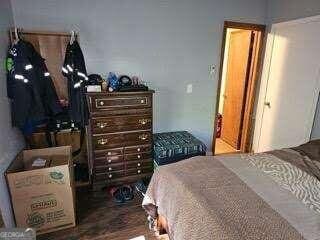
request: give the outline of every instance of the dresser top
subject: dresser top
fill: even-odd
[[[152,94],[156,91],[149,89],[151,90],[145,91],[132,91],[122,92],[118,91],[112,92],[92,92],[86,93],[86,95],[91,96],[108,95],[112,96],[113,95],[118,95],[116,96],[123,95],[131,95],[148,94]]]

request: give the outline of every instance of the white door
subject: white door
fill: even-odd
[[[268,40],[266,52],[265,64],[263,72],[259,100],[258,105],[253,148],[255,152],[259,152],[295,146],[307,142],[310,138],[316,107],[319,90],[320,48],[320,17],[317,16],[273,25]]]

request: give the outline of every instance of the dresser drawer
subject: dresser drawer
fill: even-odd
[[[121,171],[125,170],[125,166],[124,162],[120,163],[112,164],[108,164],[97,166],[96,165],[94,172],[97,173],[111,173],[117,171],[115,172],[120,171]]]
[[[95,173],[94,176],[94,180],[96,181],[107,180],[111,180],[116,178],[120,178],[125,176],[125,171],[118,171],[116,172],[112,172],[112,173],[107,172],[103,173]]]
[[[151,108],[152,106],[152,95],[150,94],[128,95],[124,95],[110,94],[108,95],[103,96],[95,95],[89,96],[89,100],[90,108],[92,112],[107,111],[111,111],[119,109],[141,108]]]
[[[127,131],[140,130],[144,130],[151,129],[152,127],[152,116],[150,115],[139,115],[141,116],[135,115],[128,116],[106,117],[92,118],[91,123],[91,125],[93,133],[103,133],[120,132]]]
[[[123,155],[123,148],[112,148],[114,149],[109,149],[97,151],[93,152],[95,153],[95,157],[98,158],[109,156],[109,157],[112,156]]]
[[[123,162],[123,155],[118,155],[120,156],[108,156],[99,158],[95,158],[94,162],[94,166],[106,166],[108,164],[120,163]]]
[[[126,154],[142,153],[143,152],[151,152],[152,148],[152,146],[150,145],[143,145],[141,146],[135,146],[125,147],[124,152]]]
[[[116,134],[105,134],[93,135],[92,138],[92,143],[95,151],[96,150],[107,150],[108,148],[123,147],[124,145],[125,139],[124,134],[118,133],[114,133]]]
[[[134,161],[126,162],[126,169],[135,169],[148,168],[152,168],[153,166],[153,162],[150,160],[145,160],[141,161]]]
[[[152,157],[151,153],[149,152],[150,153],[146,153],[130,154],[126,154],[124,157],[125,161],[135,161],[147,159],[151,159]]]
[[[126,171],[126,175],[129,176],[136,175],[140,175],[148,173],[152,173],[153,172],[153,168],[151,167],[144,167],[146,168],[142,168],[128,169]]]
[[[92,139],[92,143],[95,150],[102,150],[110,148],[121,147],[127,146],[130,145],[139,145],[150,144],[152,140],[152,135],[151,131],[141,131],[137,132],[123,133],[105,134],[101,134],[93,135]]]
[[[104,151],[94,151],[94,161],[93,165],[96,166],[104,166],[108,164],[118,163],[122,163],[124,158],[123,157],[123,148],[117,148],[113,149],[109,149]]]
[[[150,131],[140,131],[138,132],[134,132],[125,134],[125,144],[124,146],[136,145],[140,145],[151,144],[152,142],[152,132]]]

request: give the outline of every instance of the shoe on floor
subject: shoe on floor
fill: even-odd
[[[122,188],[112,188],[110,191],[111,194],[113,198],[113,201],[117,203],[124,203],[125,201],[125,199],[122,193]]]
[[[134,198],[134,194],[132,189],[131,186],[127,185],[126,185],[122,187],[121,188],[122,194],[125,201],[129,201],[133,199]]]

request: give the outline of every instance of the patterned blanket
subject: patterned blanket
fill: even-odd
[[[159,167],[154,173],[143,202],[143,206],[151,217],[155,217],[159,214],[165,217],[168,223],[170,239],[180,240],[191,239],[247,240],[251,239],[272,240],[276,239],[293,240],[303,239],[312,240],[320,239],[320,182],[308,168],[302,168],[305,156],[296,151],[290,150],[284,150],[275,154],[270,153],[256,154],[251,155],[245,154],[228,155],[216,157],[195,157],[191,159],[173,164]],[[280,154],[284,156],[284,159],[279,158]]]

